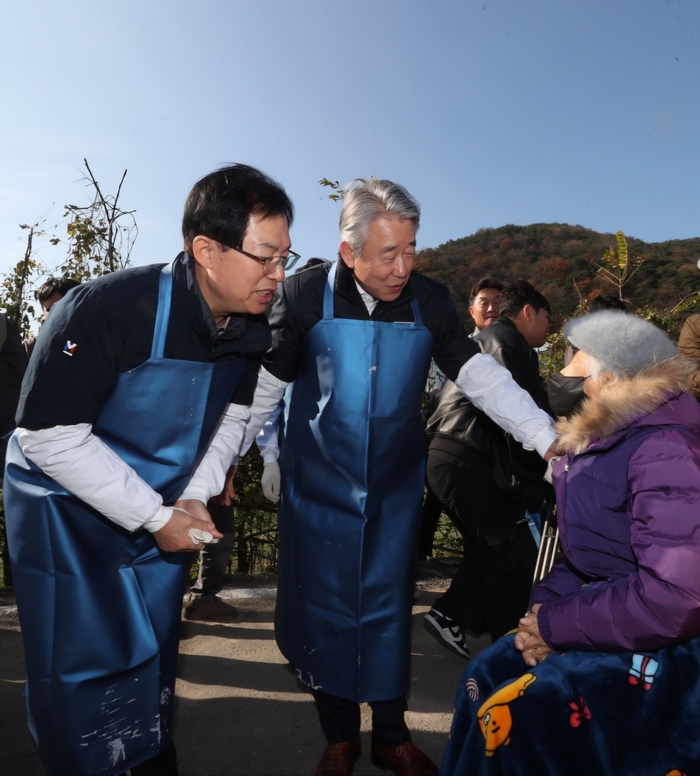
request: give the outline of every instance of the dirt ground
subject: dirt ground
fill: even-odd
[[[292,673],[274,642],[273,623],[276,578],[270,574],[251,577],[230,576],[222,596],[238,607],[240,616],[229,624],[183,621],[182,625],[175,712],[175,739],[181,776],[313,774],[324,745],[312,699]],[[450,581],[444,577],[452,570],[439,564],[424,569],[418,584],[420,595],[413,608],[411,685],[407,721],[416,743],[439,764],[447,739],[458,679],[467,662],[443,648],[423,630],[423,615]],[[0,757],[0,776],[39,776],[45,773],[26,726],[23,651],[20,631],[11,591],[0,588],[0,725],[3,741]],[[355,768],[355,775],[380,774],[369,760],[369,709],[363,709],[363,755]],[[488,636],[472,643],[473,655],[488,645]]]

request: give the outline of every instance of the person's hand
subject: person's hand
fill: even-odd
[[[554,651],[543,641],[539,629],[537,619],[537,612],[542,604],[535,604],[530,612],[519,620],[519,630],[515,637],[515,646],[522,654],[524,662],[529,666],[535,666]]]
[[[281,477],[280,468],[277,462],[265,463],[261,480],[261,484],[264,496],[271,501],[276,503],[280,500]]]
[[[563,456],[565,452],[564,448],[560,446],[560,442],[557,438],[550,446],[546,452],[543,457],[545,461],[549,463],[550,459]]]
[[[210,533],[214,537],[218,539],[222,538],[222,534],[217,531],[203,503],[195,499],[179,501],[174,505],[172,516],[164,526],[152,534],[159,548],[167,552],[199,551],[202,547],[202,542],[195,544],[189,535],[190,528]]]
[[[238,466],[237,464],[230,467],[227,473],[225,480],[224,487],[221,493],[216,496],[212,497],[211,501],[226,506],[230,506],[233,502],[235,495],[235,491],[233,483]]]

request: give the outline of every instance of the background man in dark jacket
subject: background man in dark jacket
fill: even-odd
[[[541,458],[517,443],[465,397],[453,383],[448,382],[442,391],[438,408],[428,422],[427,433],[430,438],[427,472],[429,485],[464,538],[465,556],[450,587],[425,617],[426,630],[454,652],[468,658],[467,636],[476,637],[488,629],[494,639],[516,626],[526,609],[538,549],[527,524],[526,510],[537,511],[543,499],[545,466]],[[540,408],[549,411],[546,390],[540,377],[536,349],[544,344],[549,325],[549,306],[545,298],[527,282],[519,281],[506,287],[501,293],[498,319],[474,337],[483,352],[491,355],[512,374],[514,381],[529,393]]]
[[[497,320],[499,313],[499,297],[505,285],[492,276],[484,276],[472,286],[469,299],[469,312],[475,324],[474,329],[470,337],[474,336]],[[442,510],[442,504],[432,492],[426,479],[426,493],[423,506],[418,554],[419,561],[432,557],[434,537]],[[421,412],[427,422],[437,408],[439,396],[446,379],[444,375],[433,365],[424,396]]]
[[[472,336],[476,335],[482,330],[486,328],[499,317],[499,306],[500,294],[504,287],[503,283],[490,276],[485,276],[475,283],[470,291],[469,312],[475,324],[475,329]]]

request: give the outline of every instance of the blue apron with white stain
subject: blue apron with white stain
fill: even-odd
[[[129,533],[62,488],[22,455],[15,433],[8,447],[4,492],[8,540],[27,666],[27,695],[30,729],[46,766],[52,774],[118,774],[160,753],[170,740],[178,640],[187,553],[163,553],[147,530]],[[172,282],[171,266],[165,266],[160,276],[159,298],[151,356],[144,364],[120,375],[92,430],[170,504],[177,500],[202,458],[245,367],[245,359],[213,364],[163,358],[170,309]]]
[[[408,687],[410,660],[410,624],[424,478],[425,441],[420,411],[421,399],[433,349],[433,337],[423,324],[417,302],[412,300],[413,322],[399,323],[334,318],[333,312],[334,264],[324,291],[324,316],[304,338],[302,358],[288,408],[281,451],[282,492],[279,515],[280,533],[278,594],[275,624],[277,644],[303,681],[317,689],[354,701],[387,700],[403,697]]]

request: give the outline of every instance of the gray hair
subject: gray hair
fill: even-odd
[[[354,179],[345,188],[346,193],[340,215],[340,241],[347,242],[355,254],[361,254],[367,239],[367,234],[370,223],[383,216],[392,215],[404,220],[412,220],[416,232],[420,222],[420,206],[413,196],[401,185],[388,180],[371,177]]]

